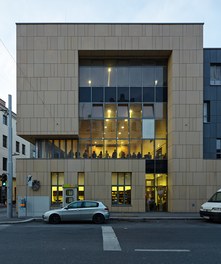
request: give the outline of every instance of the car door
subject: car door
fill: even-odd
[[[65,221],[76,221],[81,219],[81,213],[82,205],[82,201],[76,201],[69,204],[69,205],[65,207],[62,213],[62,220]]]
[[[81,211],[81,219],[84,220],[92,220],[95,210],[96,212],[98,208],[98,203],[94,201],[84,201],[82,206],[83,206],[82,210]]]

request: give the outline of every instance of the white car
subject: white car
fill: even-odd
[[[63,208],[52,210],[45,212],[42,216],[43,220],[52,224],[57,224],[61,222],[62,221],[88,221],[86,220],[92,221],[97,224],[99,224],[103,223],[107,220],[109,219],[110,215],[107,205],[106,207],[102,202],[98,201],[84,200],[82,201],[74,201]]]
[[[219,189],[208,201],[201,205],[200,212],[200,216],[206,219],[216,221],[221,221],[221,189]]]

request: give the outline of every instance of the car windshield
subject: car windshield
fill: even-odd
[[[218,192],[216,193],[210,198],[208,202],[221,202],[221,192]]]

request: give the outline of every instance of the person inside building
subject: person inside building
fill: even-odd
[[[112,154],[112,158],[117,158],[117,155],[116,148]]]
[[[95,151],[93,151],[92,156],[92,158],[97,158],[97,155]]]

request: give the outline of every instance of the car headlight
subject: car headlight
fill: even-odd
[[[213,207],[212,210],[213,211],[221,212],[221,207]]]

